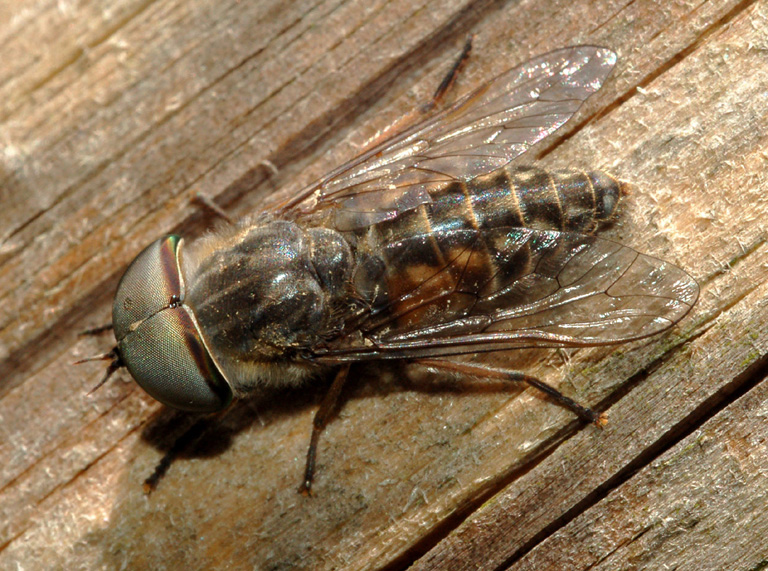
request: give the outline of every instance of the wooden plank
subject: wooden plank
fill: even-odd
[[[700,354],[696,368],[705,387],[724,377],[735,379],[727,389],[738,391],[740,399],[726,399],[726,406],[698,429],[664,453],[652,458],[647,454],[641,471],[606,495],[601,501],[542,542],[507,568],[518,570],[561,568],[566,564],[572,569],[626,569],[628,564],[641,562],[646,568],[739,569],[761,569],[768,563],[768,547],[764,540],[768,531],[768,517],[764,508],[768,485],[765,469],[768,438],[768,389],[767,374],[768,333],[765,327],[767,286],[763,285],[723,316],[701,341],[720,350]],[[732,331],[752,331],[748,341],[733,343]],[[746,368],[745,347],[763,356]],[[651,398],[650,405],[663,407],[667,398],[654,399],[644,385],[641,390]],[[710,403],[719,401],[722,395],[712,394]],[[675,360],[678,367],[686,366],[682,357]],[[687,399],[674,399],[676,409]],[[704,411],[693,411],[691,421]],[[673,443],[670,435],[659,440]],[[682,393],[676,387],[670,398]],[[672,432],[685,427],[670,426]],[[757,314],[751,310],[756,307],[762,308]],[[742,358],[735,362],[736,352]]]
[[[677,441],[686,423],[699,423],[722,399],[717,395],[747,382],[765,348],[762,313],[746,318],[763,294],[752,292],[765,278],[762,98],[768,75],[759,47],[765,43],[764,2],[674,3],[630,2],[442,3],[438,6],[405,2],[122,3],[113,13],[85,3],[69,14],[56,3],[19,5],[0,28],[1,49],[40,55],[0,65],[3,209],[0,224],[0,567],[22,564],[42,567],[206,567],[399,568],[426,553],[419,566],[492,566],[541,557],[536,547],[570,537],[583,560],[587,542],[579,523],[606,509],[598,502],[622,481]],[[116,279],[139,249],[156,236],[175,228],[195,236],[205,226],[187,198],[203,189],[237,214],[251,212],[279,187],[283,195],[354,154],[354,149],[429,94],[470,31],[476,33],[476,52],[458,88],[462,92],[529,56],[572,43],[599,43],[619,50],[620,62],[612,79],[544,159],[547,164],[605,167],[636,184],[631,203],[611,233],[622,241],[692,270],[705,286],[700,304],[680,329],[661,339],[621,349],[580,351],[567,359],[551,353],[532,355],[530,371],[583,401],[610,407],[611,424],[603,431],[573,423],[572,416],[530,391],[505,393],[460,384],[456,389],[373,370],[362,376],[322,440],[315,498],[296,495],[312,416],[324,387],[257,397],[206,423],[201,439],[186,449],[151,496],[142,495],[141,482],[195,418],[162,409],[129,382],[114,382],[90,397],[84,395],[100,375],[98,367],[72,369],[71,360],[108,349],[109,340],[75,338],[76,330],[107,321]],[[733,493],[730,504],[746,538],[762,529]],[[655,484],[658,491],[677,489],[680,474],[673,465]],[[265,158],[279,166],[279,176],[266,181]],[[757,442],[742,445],[743,454],[761,452]],[[516,518],[505,517],[504,505],[521,510]],[[552,530],[572,519],[559,536]],[[634,557],[629,548],[614,557]]]

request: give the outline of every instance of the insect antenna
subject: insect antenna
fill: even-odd
[[[90,390],[87,394],[92,394],[103,385],[104,385],[114,372],[121,368],[126,366],[119,353],[117,346],[115,346],[110,352],[100,355],[79,360],[73,364],[81,364],[87,362],[107,360],[110,361],[105,374],[98,384]]]

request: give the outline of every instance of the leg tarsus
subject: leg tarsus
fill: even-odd
[[[461,53],[453,65],[436,90],[433,96],[432,101],[429,105],[433,108],[439,105],[442,101],[446,93],[451,89],[462,70],[471,53],[474,36],[470,35],[467,39]]]
[[[605,422],[604,415],[598,413],[587,407],[585,407],[574,400],[564,395],[559,391],[553,387],[533,377],[527,375],[521,374],[520,378],[514,380],[519,380],[527,384],[548,395],[554,400],[572,411],[583,420],[598,426],[604,426]]]
[[[331,418],[336,411],[337,406],[342,389],[347,379],[350,366],[345,364],[337,373],[328,392],[321,402],[320,406],[314,416],[312,433],[306,461],[304,477],[301,485],[298,490],[302,495],[311,496],[311,487],[315,470],[316,452],[320,435]]]
[[[179,436],[157,464],[152,474],[146,478],[142,486],[145,495],[150,495],[157,487],[159,483],[163,478],[174,461],[183,451],[191,449],[202,437],[208,424],[206,419],[201,419],[196,422]]]
[[[442,104],[444,96],[454,83],[471,51],[473,36],[469,36],[462,52],[438,87],[430,101],[418,105],[408,113],[391,124],[364,143],[361,149],[368,150],[381,143],[394,134],[403,132],[431,113]]]
[[[455,372],[479,378],[489,378],[526,383],[547,395],[561,405],[570,410],[581,419],[601,427],[607,423],[607,415],[595,411],[578,403],[572,399],[564,395],[556,389],[534,377],[525,374],[518,371],[499,369],[483,365],[477,364],[435,359],[419,359],[417,362],[428,367],[442,370]]]

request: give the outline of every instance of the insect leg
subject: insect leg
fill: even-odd
[[[170,448],[157,464],[152,474],[146,478],[143,484],[143,492],[147,495],[151,494],[157,487],[160,481],[165,475],[172,464],[179,455],[186,450],[192,449],[204,435],[208,424],[207,419],[201,419],[196,422],[177,438],[175,440]]]
[[[440,84],[433,95],[432,101],[427,104],[424,111],[430,111],[442,103],[444,96],[451,88],[464,67],[468,59],[472,49],[472,44],[474,36],[470,34],[459,56],[445,77]]]
[[[221,218],[231,224],[235,223],[230,216],[208,196],[200,192],[196,192],[191,200],[195,204],[200,207],[210,215]]]
[[[495,379],[525,383],[544,393],[561,405],[569,409],[583,420],[600,426],[604,425],[607,419],[605,415],[583,406],[554,388],[536,378],[514,370],[499,369],[484,365],[436,359],[418,359],[417,363],[430,368],[457,373],[477,378]]]
[[[329,421],[336,409],[341,391],[347,379],[350,365],[345,365],[340,368],[336,375],[328,392],[323,399],[313,419],[313,426],[311,438],[307,456],[304,479],[298,491],[304,495],[311,495],[311,488],[315,466],[316,452],[319,439],[321,433]]]
[[[428,102],[421,104],[388,126],[379,133],[361,145],[363,149],[369,149],[381,143],[392,135],[405,130],[425,118],[442,105],[445,95],[454,84],[469,56],[472,48],[473,36],[469,36],[463,48],[461,53]]]
[[[100,326],[88,329],[83,331],[78,334],[80,336],[90,336],[99,335],[108,331],[113,331],[113,325],[112,323]]]

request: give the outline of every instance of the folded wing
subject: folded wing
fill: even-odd
[[[685,271],[667,262],[641,253],[615,242],[581,234],[518,228],[498,228],[482,230],[461,230],[419,235],[387,245],[381,254],[386,269],[381,278],[387,285],[386,296],[373,305],[354,331],[317,348],[316,359],[332,362],[367,359],[414,358],[529,347],[569,347],[613,344],[650,336],[669,328],[685,316],[698,298],[699,286]],[[438,267],[432,262],[420,264],[425,252],[438,248],[445,261]]]

